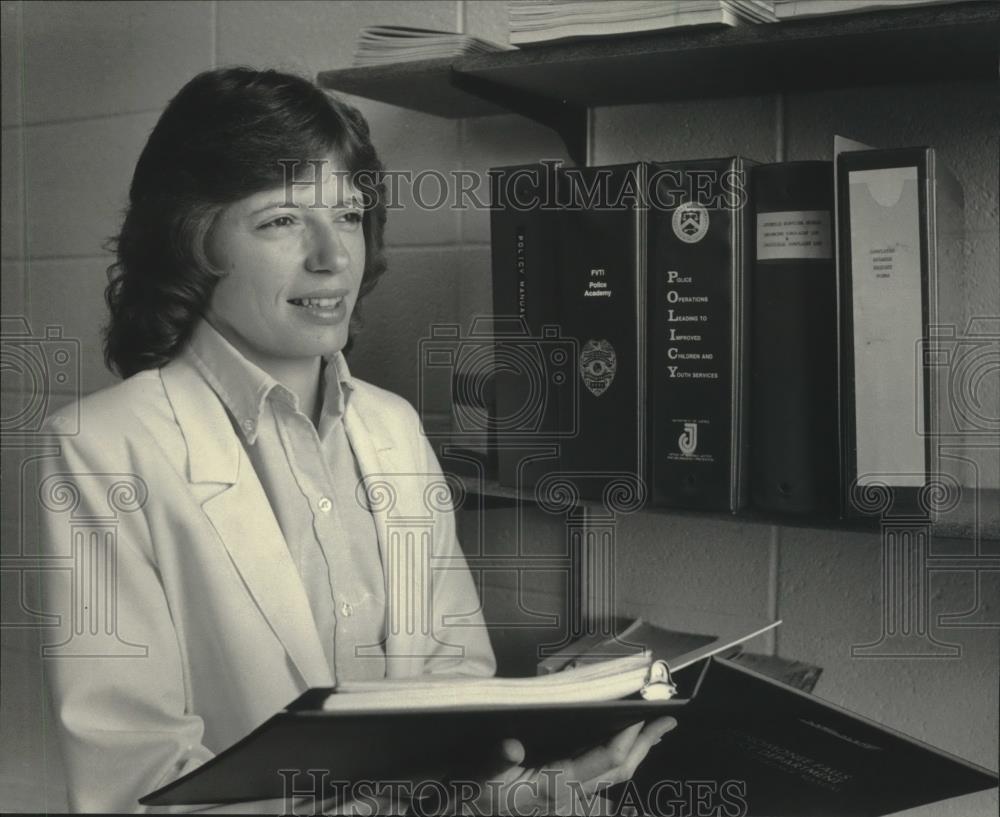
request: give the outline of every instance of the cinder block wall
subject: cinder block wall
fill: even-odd
[[[391,23],[462,31],[505,40],[504,2],[386,2],[357,3],[156,2],[2,3],[2,247],[3,315],[26,317],[35,335],[54,325],[81,344],[83,394],[114,382],[101,363],[98,329],[103,319],[102,291],[110,258],[101,245],[117,228],[132,168],[147,134],[169,97],[200,69],[232,64],[280,67],[309,75],[349,64],[358,32],[365,25]],[[816,693],[986,766],[997,767],[999,577],[985,575],[978,586],[971,572],[932,574],[931,605],[934,617],[979,609],[980,628],[934,628],[937,639],[961,646],[961,657],[951,660],[851,659],[850,646],[878,641],[882,629],[881,550],[878,536],[695,520],[650,513],[622,518],[618,524],[615,584],[618,611],[677,628],[711,629],[731,620],[781,616],[782,632],[754,647],[820,664],[826,669]],[[687,158],[740,153],[763,161],[830,157],[831,133],[838,132],[876,144],[934,144],[965,186],[968,274],[961,284],[961,317],[1000,314],[997,191],[998,122],[996,85],[964,83],[714,100],[594,110],[594,162]],[[350,361],[356,374],[418,401],[418,344],[436,321],[462,324],[490,310],[488,220],[484,213],[425,212],[411,206],[392,214],[388,235],[390,271],[366,305],[367,326]],[[2,634],[0,809],[34,812],[66,810],[65,787],[43,691],[38,628],[4,628]],[[512,115],[460,122],[355,99],[368,118],[387,167],[401,169],[474,169],[566,155],[552,133]],[[481,572],[482,597],[502,664],[508,672],[530,672],[538,643],[558,641],[564,627],[568,577],[564,572],[502,569]],[[566,521],[532,509],[519,518],[510,509],[461,512],[462,541],[470,555],[557,555],[566,551]],[[33,453],[29,447],[3,448],[3,556],[32,552],[36,535],[19,489],[19,473]],[[3,623],[38,621],[19,601],[32,599],[38,575],[2,572]],[[998,807],[994,791],[907,813],[912,817],[994,815]],[[4,372],[3,418],[19,416],[36,394],[29,382]],[[448,405],[435,394],[424,404],[431,422],[446,422]],[[54,384],[52,405],[68,400],[76,386]],[[1000,477],[986,467],[984,479],[995,487]]]

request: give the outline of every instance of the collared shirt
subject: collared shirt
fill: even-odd
[[[299,408],[297,396],[242,355],[204,319],[196,328],[187,350],[195,366],[223,402],[267,496],[303,583],[334,681],[384,678],[385,583],[375,523],[362,492],[357,490],[362,477],[342,419],[353,387],[347,365],[340,353],[325,361],[319,429]]]

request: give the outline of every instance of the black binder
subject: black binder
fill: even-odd
[[[560,197],[564,200],[559,225],[559,318],[564,335],[577,345],[578,364],[573,376],[575,401],[561,403],[561,426],[569,428],[578,417],[578,433],[561,441],[560,465],[565,478],[572,481],[581,496],[599,499],[609,490],[620,496],[626,506],[640,502],[646,493],[641,483],[646,473],[646,262],[645,163],[566,169],[560,172]]]
[[[521,489],[533,487],[541,477],[557,469],[559,440],[575,432],[575,426],[560,427],[560,402],[572,402],[573,375],[575,360],[573,345],[563,337],[558,321],[558,226],[557,175],[555,162],[491,168],[491,256],[494,320],[494,375],[495,397],[492,427],[497,456],[498,479],[501,485]]]
[[[837,291],[833,228],[833,165],[825,161],[803,161],[758,166],[751,172],[755,243],[752,288],[750,493],[754,507],[768,511],[835,516],[839,508],[837,389]]]
[[[327,712],[320,708],[329,690],[311,690],[238,743],[194,771],[139,800],[144,805],[234,803],[284,797],[287,777],[296,770],[329,770],[329,785],[339,782],[433,779],[487,761],[502,738],[519,737],[527,749],[526,766],[537,766],[597,744],[631,724],[671,714],[679,723],[650,753],[628,788],[645,803],[668,783],[683,785],[700,781],[742,781],[743,791],[728,791],[726,796],[742,798],[741,813],[751,817],[823,815],[870,817],[997,786],[996,774],[722,658],[714,657],[675,674],[682,697],[663,701],[624,700],[584,704],[407,711]]]
[[[650,168],[649,253],[649,378],[652,467],[651,487],[653,503],[686,509],[736,511],[746,502],[747,394],[746,388],[749,248],[748,160],[733,157],[652,164]]]

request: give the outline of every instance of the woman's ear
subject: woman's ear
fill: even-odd
[[[195,257],[194,261],[202,269],[220,278],[226,277],[227,273],[224,264],[219,261],[223,254],[217,245],[219,232],[217,228],[225,208],[221,207],[214,207],[210,210],[198,215],[192,245]]]

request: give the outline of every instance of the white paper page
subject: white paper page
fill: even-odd
[[[924,440],[923,372],[918,359],[919,343],[923,335],[920,236],[919,178],[916,166],[854,171],[849,174],[849,210],[850,214],[855,394],[855,422],[858,485],[879,481],[898,486],[922,486],[927,481]]]

